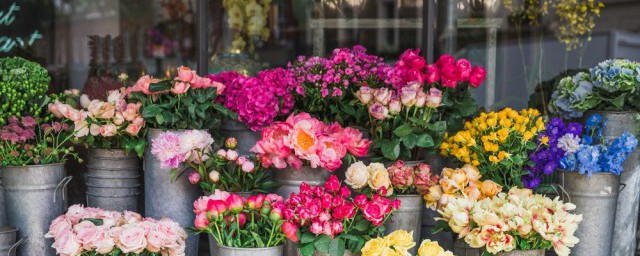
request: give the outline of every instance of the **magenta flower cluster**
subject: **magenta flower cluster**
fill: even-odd
[[[378,83],[382,82],[381,78],[390,67],[385,64],[380,56],[366,54],[366,49],[360,45],[356,45],[352,49],[346,48],[338,48],[333,51],[330,57],[326,58],[322,58],[316,56],[308,58],[301,56],[293,63],[289,63],[288,67],[297,77],[300,83],[296,90],[299,95],[304,96],[314,95],[318,90],[323,98],[329,97],[341,97],[345,90],[355,86],[352,90],[356,92],[360,86],[374,86]]]
[[[2,127],[0,131],[0,140],[7,141],[13,143],[26,143],[28,140],[35,139],[36,133],[35,134],[36,121],[33,117],[23,117],[21,123],[16,116],[11,116],[8,120],[8,124]]]
[[[254,131],[260,130],[261,128],[270,124],[278,116],[283,116],[289,114],[294,104],[294,100],[291,91],[298,85],[295,76],[290,71],[280,68],[265,70],[254,77],[248,77],[233,71],[207,76],[209,79],[226,85],[226,89],[219,100],[225,107],[238,114],[238,120]]]

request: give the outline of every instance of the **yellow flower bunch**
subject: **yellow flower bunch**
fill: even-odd
[[[563,202],[557,197],[553,200],[542,195],[533,194],[533,190],[512,188],[508,193],[500,193],[494,197],[477,201],[469,198],[455,198],[443,209],[438,211],[443,217],[437,219],[448,224],[454,232],[458,233],[458,238],[463,239],[471,248],[483,248],[488,252],[494,254],[515,250],[532,249],[554,249],[557,255],[565,256],[570,254],[570,248],[580,241],[573,235],[582,219],[582,215],[573,214],[567,211],[575,209],[575,205]],[[524,245],[534,245],[534,248],[520,248]]]
[[[581,46],[580,37],[591,33],[591,31],[595,26],[595,18],[600,16],[600,9],[605,6],[602,2],[591,0],[560,0],[554,5],[556,14],[559,18],[560,25],[555,33],[558,40],[566,45],[566,50],[569,51]],[[590,41],[592,37],[588,36],[587,40]]]
[[[480,181],[481,175],[478,169],[470,164],[466,164],[461,168],[455,169],[447,168],[443,168],[439,183],[430,187],[427,193],[423,197],[427,206],[433,210],[442,209],[454,198],[458,198],[462,197],[469,198],[473,200],[479,200],[492,197],[502,191],[502,186],[490,180]]]
[[[243,52],[246,47],[249,52],[254,52],[253,43],[254,39],[268,40],[270,33],[270,31],[267,25],[267,20],[270,8],[271,0],[223,0],[223,4],[228,16],[227,22],[229,26],[234,32],[234,38],[232,42],[232,51]]]
[[[464,129],[451,136],[447,136],[440,146],[441,154],[445,156],[452,157],[465,164],[470,164],[478,168],[484,177],[508,188],[515,186],[522,187],[521,175],[526,174],[523,168],[528,160],[529,151],[534,150],[536,146],[535,138],[539,132],[545,130],[545,125],[539,111],[535,109],[525,109],[518,112],[509,108],[497,112],[483,113],[473,120],[465,123]]]
[[[368,241],[361,250],[362,256],[410,256],[408,250],[414,247],[416,244],[413,240],[413,232],[408,232],[404,230],[397,230],[382,238],[378,237]],[[436,243],[429,240],[425,240],[421,244],[418,250],[418,256],[454,256],[450,251],[446,251]]]

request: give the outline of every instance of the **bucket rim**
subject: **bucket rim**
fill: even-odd
[[[14,166],[0,166],[0,169],[20,169],[32,167],[44,167],[65,165],[65,161],[58,163],[41,164],[33,165]]]
[[[12,232],[16,232],[16,233],[18,232],[18,228],[11,226],[4,226],[0,227],[0,234],[10,233]]]
[[[226,246],[215,243],[221,248],[223,248],[231,250],[253,251],[257,251],[272,250],[280,248],[278,247],[283,247],[284,244],[279,245],[270,247],[251,248],[233,247]]]
[[[588,110],[584,112],[587,113],[598,113],[615,114],[640,114],[640,112],[636,111],[629,111],[621,110],[623,111],[613,110]]]
[[[599,176],[608,176],[606,175],[621,176],[610,172],[594,172],[593,174],[592,172],[592,176],[596,175]],[[586,174],[579,174],[577,171],[570,171],[572,170],[559,169],[559,168],[555,170],[558,171],[562,173],[574,173],[582,176],[583,175],[586,177]]]

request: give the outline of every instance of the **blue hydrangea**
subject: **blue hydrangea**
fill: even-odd
[[[626,59],[617,59],[613,60],[607,60],[600,63],[595,67],[590,69],[590,75],[593,82],[594,86],[604,90],[610,93],[619,92],[625,92],[633,90],[637,85],[638,79],[640,76],[640,72],[638,68],[640,64]]]
[[[590,80],[590,75],[584,72],[580,72],[572,77],[566,77],[561,79],[555,90],[552,94],[552,99],[550,103],[550,109],[552,113],[558,114],[567,119],[581,117],[585,111],[595,106],[598,102],[598,100],[593,92],[594,86]]]

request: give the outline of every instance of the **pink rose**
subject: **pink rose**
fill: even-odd
[[[194,71],[187,67],[182,66],[178,68],[177,69],[178,73],[178,77],[177,77],[180,81],[187,82],[191,82],[195,76],[195,71]]]
[[[68,232],[64,232],[55,237],[55,240],[52,246],[56,251],[60,255],[78,255],[82,250],[81,245],[73,231],[68,230]]]
[[[58,118],[62,118],[63,117],[62,113],[59,109],[58,103],[57,99],[55,103],[49,103],[48,106],[49,111],[56,117]]]
[[[455,62],[455,64],[458,75],[458,79],[462,81],[467,81],[470,75],[472,70],[471,65],[469,61],[465,59],[460,59]]]
[[[453,65],[447,65],[440,69],[440,73],[442,81],[443,86],[448,87],[455,88],[457,84],[458,80],[458,75],[456,67]]]
[[[110,236],[109,229],[105,227],[98,227],[98,233],[93,243],[93,247],[96,251],[97,253],[102,254],[107,254],[114,250],[115,244],[115,243],[114,239]]]
[[[68,220],[66,215],[62,215],[54,219],[49,228],[49,232],[44,236],[48,238],[53,238],[58,236],[64,232],[69,232],[72,228],[70,221]]]
[[[187,238],[187,234],[183,228],[177,223],[171,220],[164,218],[156,222],[157,226],[156,227],[158,231],[162,232],[167,238],[169,240],[184,240]]]
[[[147,237],[147,243],[146,250],[152,253],[157,253],[161,251],[166,243],[167,243],[167,237],[162,232],[155,230],[153,230],[148,233]]]
[[[430,108],[436,108],[440,106],[442,99],[442,92],[439,90],[435,88],[431,88],[426,98],[426,106]]]
[[[420,69],[425,65],[426,61],[420,54],[420,50],[418,49],[414,50],[410,49],[408,49],[404,52],[403,52],[399,58],[398,65],[401,66],[407,66],[412,69]]]
[[[122,116],[123,116],[125,120],[130,121],[130,122],[135,120],[140,115],[139,110],[141,106],[141,103],[139,102],[135,103],[131,103],[127,104],[124,111],[122,112]]]
[[[117,129],[116,125],[112,124],[107,124],[100,127],[100,135],[104,137],[108,137],[115,136],[117,133]]]
[[[310,227],[310,232],[316,235],[322,234],[323,228],[321,223],[316,221],[317,222],[313,222]]]
[[[441,55],[437,61],[436,64],[437,67],[442,70],[444,68],[442,67],[454,65],[455,61],[455,59],[453,56],[444,54],[445,55]]]
[[[202,229],[206,228],[209,224],[209,221],[207,217],[207,213],[206,212],[202,212],[198,214],[197,213],[194,223],[196,229]]]
[[[486,77],[486,71],[484,68],[480,67],[473,67],[469,79],[469,83],[471,87],[476,88],[480,86],[485,79]]]
[[[139,222],[143,219],[141,215],[135,212],[129,211],[124,211],[123,217],[126,224],[131,224]]]
[[[172,88],[171,87],[171,91],[172,93],[177,95],[185,93],[189,88],[190,86],[190,84],[185,82],[176,82]]]
[[[97,117],[99,117],[103,119],[111,119],[115,114],[115,106],[109,103],[104,103],[102,104],[101,104],[99,110],[98,108],[98,113]]]
[[[439,81],[440,79],[439,71],[437,67],[434,65],[428,65],[426,69],[426,72],[425,79],[427,83],[427,84],[431,85]]]
[[[333,234],[340,234],[344,229],[342,222],[338,222],[336,221],[331,223],[331,229]]]
[[[415,105],[417,108],[421,108],[425,105],[427,96],[427,94],[422,91],[418,91],[416,98],[416,102]]]
[[[387,88],[379,88],[374,91],[374,95],[377,101],[378,102],[383,105],[387,105],[391,99],[392,95],[392,91],[391,91]]]
[[[401,102],[397,99],[391,99],[389,103],[389,114],[394,115],[395,115],[399,114],[402,108],[402,106]]]
[[[392,167],[388,169],[389,174],[393,187],[401,190],[405,190],[412,186],[414,181],[413,168],[408,166],[405,166],[400,168]]]
[[[363,104],[367,104],[373,97],[373,91],[370,87],[366,86],[363,86],[356,92],[356,96],[360,101]]]
[[[126,127],[125,132],[132,136],[138,136],[136,135],[140,132],[141,128],[139,125],[132,123]]]
[[[369,113],[375,118],[379,120],[383,120],[388,117],[389,111],[385,106],[384,106],[379,103],[376,103],[369,107]]]
[[[112,120],[115,125],[119,126],[123,124],[125,120],[121,112],[117,112]]]
[[[147,245],[147,241],[145,237],[145,233],[144,228],[140,225],[132,224],[129,226],[124,226],[124,230],[120,234],[118,241],[118,246],[122,251],[124,253],[134,253],[139,254],[143,252]]]
[[[78,240],[79,243],[82,244],[85,250],[91,250],[93,241],[94,241],[98,234],[98,231],[96,227],[92,222],[88,221],[83,221],[73,227],[74,230],[77,236]]]

